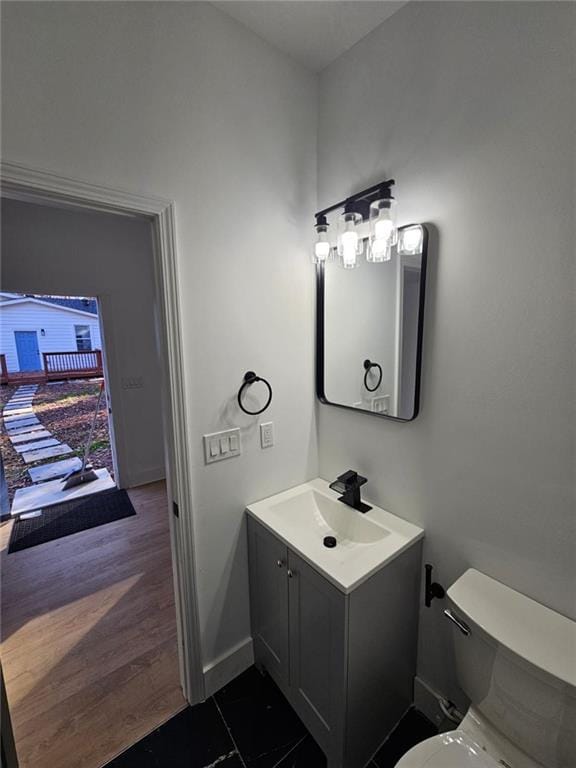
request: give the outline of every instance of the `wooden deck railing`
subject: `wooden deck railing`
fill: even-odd
[[[0,354],[0,384],[4,384],[8,382],[8,374],[5,354]]]
[[[95,351],[60,352],[43,353],[45,375],[48,380],[101,376],[103,372],[102,363],[102,354],[100,350],[93,350]]]

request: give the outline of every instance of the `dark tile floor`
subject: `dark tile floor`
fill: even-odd
[[[326,762],[323,754],[276,686],[269,677],[260,675],[253,666],[204,703],[192,708],[187,708],[111,762],[106,768],[235,768],[325,768]],[[386,741],[368,768],[393,768],[402,755],[415,744],[436,733],[435,727],[418,711],[410,710]]]

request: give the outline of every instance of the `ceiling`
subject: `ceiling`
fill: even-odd
[[[407,3],[390,0],[363,0],[335,2],[331,0],[225,0],[211,3],[231,16],[270,43],[302,64],[311,71],[319,72]]]

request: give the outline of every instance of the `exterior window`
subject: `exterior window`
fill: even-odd
[[[76,343],[77,347],[77,351],[92,351],[92,344],[90,332],[90,326],[86,325],[76,325],[75,328]]]

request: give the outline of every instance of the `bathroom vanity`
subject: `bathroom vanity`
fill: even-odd
[[[415,672],[421,557],[423,530],[375,506],[365,515],[340,502],[324,480],[318,479],[248,506],[248,522],[251,616],[256,664],[271,675],[327,756],[329,768],[363,768],[412,702],[412,689]],[[326,536],[336,537],[336,547],[324,546]]]

